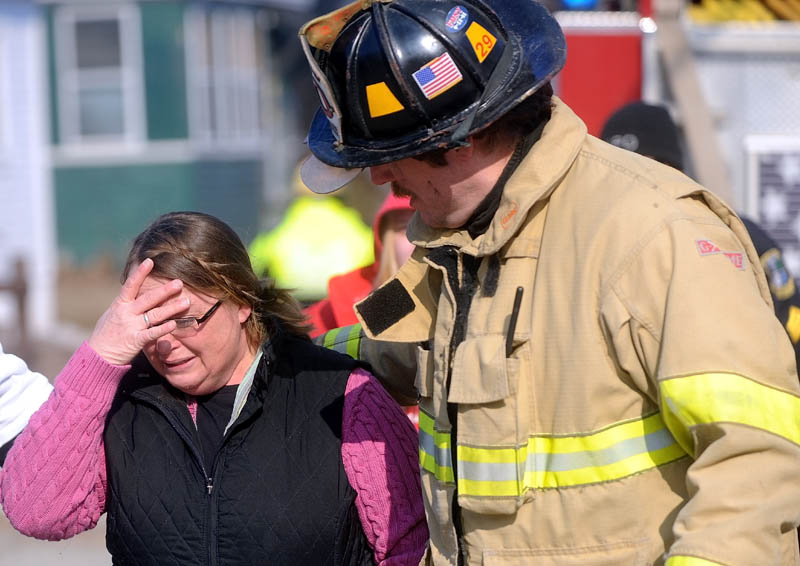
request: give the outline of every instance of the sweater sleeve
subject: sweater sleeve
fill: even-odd
[[[13,526],[25,535],[48,540],[61,540],[94,527],[105,509],[106,495],[106,475],[103,439],[104,424],[119,382],[130,366],[112,366],[105,361],[85,342],[73,355],[55,381],[55,390],[35,414],[9,451],[0,481],[2,492],[0,496],[4,510]]]
[[[372,375],[362,370],[355,370],[350,376],[346,389],[343,414],[342,457],[348,479],[357,493],[356,505],[364,531],[373,550],[376,563],[383,566],[418,565],[429,538],[422,499],[417,448],[417,433],[407,417]]]

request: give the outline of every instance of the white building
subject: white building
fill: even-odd
[[[38,6],[31,0],[3,0],[0,4],[0,285],[8,283],[13,276],[15,259],[22,258],[25,262],[28,287],[26,306],[28,331],[35,336],[44,334],[53,325],[55,318],[56,248],[55,242],[50,167],[48,161],[48,113],[46,93],[46,64],[44,29]],[[18,314],[13,295],[0,292],[0,328],[14,328],[17,324]]]

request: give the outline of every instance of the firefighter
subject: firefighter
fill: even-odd
[[[563,33],[553,17],[537,2],[498,0],[362,0],[305,24],[299,33],[322,102],[307,137],[313,156],[302,167],[305,182],[322,193],[367,166],[375,184],[391,183],[394,193],[408,195],[416,211],[407,231],[416,249],[397,275],[356,306],[362,329],[340,329],[329,344],[364,356],[383,377],[385,386],[404,404],[419,395],[421,474],[431,542],[424,561],[438,565],[616,565],[718,566],[798,564],[795,527],[800,519],[800,393],[790,340],[774,315],[761,264],[741,221],[720,199],[676,170],[588,135],[584,123],[552,93],[550,83],[567,58]],[[329,183],[326,168],[339,172]]]

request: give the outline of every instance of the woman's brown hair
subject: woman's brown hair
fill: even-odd
[[[276,288],[273,281],[267,278],[259,280],[252,268],[246,248],[234,230],[224,222],[214,216],[197,212],[170,212],[159,217],[135,238],[124,267],[122,281],[126,279],[131,269],[149,257],[155,262],[150,276],[166,279],[180,279],[189,287],[241,306],[250,306],[253,312],[244,325],[250,347],[255,349],[268,337],[272,319],[277,319],[284,330],[293,334],[306,336],[310,328],[298,302],[285,290]]]

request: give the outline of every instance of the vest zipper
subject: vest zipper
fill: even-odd
[[[149,394],[140,394],[137,398],[147,401],[157,408],[182,440],[189,448],[205,479],[205,489],[210,500],[206,510],[209,514],[207,522],[208,526],[207,537],[208,545],[207,549],[209,566],[217,566],[216,541],[215,534],[217,529],[216,524],[216,499],[213,495],[213,478],[206,471],[202,457],[191,437],[175,416],[160,400]]]
[[[209,566],[218,566],[218,543],[216,535],[218,528],[218,500],[214,491],[214,479],[217,472],[220,455],[224,449],[228,440],[237,429],[242,426],[242,422],[237,419],[224,435],[221,443],[213,459],[210,476],[203,466],[203,472],[206,479],[206,489],[209,500],[208,511],[209,514],[207,522],[208,527],[207,538],[209,542],[208,551],[208,562]]]
[[[217,468],[217,460],[227,441],[233,433],[252,417],[252,415],[243,421],[239,419],[233,424],[223,436],[222,442],[212,464],[211,475],[206,471],[202,457],[191,436],[180,423],[174,414],[157,398],[149,394],[139,394],[138,398],[147,401],[157,408],[176,432],[189,448],[195,460],[199,465],[205,479],[205,488],[209,501],[207,508],[208,516],[207,523],[208,527],[207,534],[208,547],[207,549],[209,566],[218,566],[216,533],[217,529],[217,499],[214,490],[214,474]]]
[[[217,539],[216,534],[218,530],[217,521],[218,510],[217,509],[217,498],[215,493],[213,493],[213,477],[207,475],[207,483],[206,487],[208,495],[209,501],[207,508],[209,514],[207,522],[208,529],[207,533],[208,547],[208,562],[209,566],[215,566],[218,564]],[[212,466],[212,476],[215,469]]]

